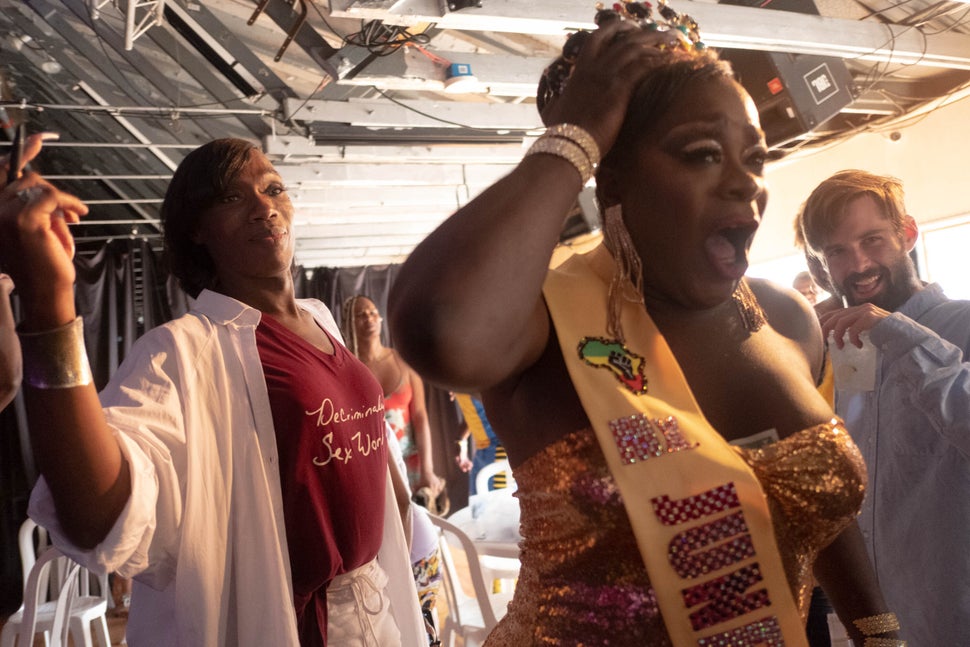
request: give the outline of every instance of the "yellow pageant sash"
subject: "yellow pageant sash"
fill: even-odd
[[[620,491],[667,629],[675,647],[807,647],[805,630],[784,573],[764,493],[750,468],[704,418],[669,347],[642,305],[626,302],[621,315],[626,344],[606,338],[606,302],[613,261],[602,243],[588,254],[557,252],[543,289],[573,384],[590,419],[610,469]]]

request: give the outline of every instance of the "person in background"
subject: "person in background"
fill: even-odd
[[[15,328],[15,322],[11,305],[11,294],[14,288],[14,283],[10,276],[4,273],[0,273],[0,410],[4,409],[15,397],[20,388],[22,376],[21,350]]]
[[[808,272],[817,288],[825,291],[829,296],[821,301],[817,300],[818,295],[816,295],[816,301],[813,305],[817,315],[836,309],[841,308],[843,304],[840,297],[835,294],[821,260],[809,252],[801,230],[799,226],[800,215],[795,217],[794,226],[795,230],[794,243],[796,247],[803,252],[808,266]],[[828,398],[831,404],[832,399]]]
[[[509,453],[521,506],[521,573],[509,610],[485,643],[490,647],[550,644],[622,645],[805,644],[804,624],[814,568],[858,645],[872,635],[898,646],[896,631],[875,624],[889,611],[878,592],[854,517],[862,500],[866,472],[858,450],[815,387],[824,351],[817,321],[808,304],[789,289],[744,277],[749,246],[765,211],[767,149],[754,103],[714,52],[686,40],[697,26],[662,3],[662,23],[653,22],[648,3],[619,3],[597,13],[598,30],[573,35],[540,81],[538,106],[547,129],[516,168],[444,221],[406,260],[390,293],[389,322],[399,351],[427,380],[456,391],[481,392],[491,422]],[[557,250],[562,223],[595,170],[604,237]]]
[[[442,581],[441,558],[437,531],[429,519],[427,506],[411,506],[412,539],[410,545],[410,561],[423,614],[427,625],[429,639],[433,644],[437,637],[439,624],[437,600]],[[417,375],[408,369],[408,379],[416,379],[419,383],[416,391],[420,396],[420,401],[403,402],[400,397],[402,389],[398,387],[396,399],[403,406],[392,411],[387,410],[388,400],[384,401],[384,413],[389,447],[392,457],[402,474],[415,474],[417,470],[409,470],[403,448],[405,444],[413,449],[407,427],[402,422],[407,419],[419,421],[419,427],[427,427],[427,416],[424,405],[423,385]],[[341,328],[346,338],[350,340],[349,347],[360,360],[365,361],[360,354],[362,347],[375,351],[368,342],[376,325],[378,344],[379,343],[381,319],[372,301],[358,294],[345,300],[341,312]],[[363,362],[372,370],[386,368],[386,364],[373,361],[372,357],[387,356],[389,349],[369,355],[370,362]],[[382,375],[374,374],[378,380],[387,379],[387,372]],[[399,376],[394,376],[390,383],[399,384]],[[408,482],[408,495],[413,501],[413,493]],[[386,397],[387,390],[382,380],[381,385]],[[413,458],[417,455],[413,452],[408,457]],[[430,442],[430,430],[427,435]],[[404,366],[402,362],[396,366]]]
[[[821,182],[807,198],[798,220],[808,254],[822,265],[841,306],[820,315],[823,334],[831,334],[830,351],[833,357],[849,343],[876,356],[875,386],[868,390],[842,388],[835,382],[835,407],[864,455],[869,469],[868,488],[859,521],[882,588],[890,605],[897,610],[906,637],[915,645],[970,645],[970,556],[964,547],[970,528],[970,366],[970,302],[949,300],[939,285],[921,282],[910,255],[918,236],[918,226],[906,208],[902,183],[897,179],[860,170],[844,170]]]
[[[818,287],[808,270],[799,272],[793,280],[792,287],[804,296],[813,306],[817,303],[818,297]]]
[[[478,394],[454,393],[452,394],[462,416],[464,430],[458,442],[459,453],[455,460],[460,470],[469,473],[469,495],[477,494],[476,476],[483,467],[494,462],[508,459],[505,450],[495,433],[485,413],[484,405]],[[490,489],[504,489],[507,484],[507,479],[503,471],[490,478]],[[469,438],[473,444],[471,459],[469,459]]]
[[[410,519],[403,477],[389,465],[379,383],[342,344],[337,326],[323,303],[295,299],[291,267],[294,254],[293,208],[280,175],[252,142],[220,138],[191,151],[174,172],[161,209],[168,263],[183,289],[195,299],[191,312],[142,335],[99,397],[93,384],[74,303],[73,241],[68,226],[87,212],[86,205],[31,173],[0,191],[0,260],[17,282],[23,314],[19,329],[24,361],[24,387],[32,444],[41,475],[31,497],[29,515],[48,530],[55,545],[85,566],[134,578],[126,639],[132,647],[181,645],[415,647],[427,644],[408,563],[404,520]]]
[[[349,349],[371,370],[383,389],[385,418],[399,440],[407,469],[408,480],[413,493],[428,487],[430,499],[436,498],[444,489],[445,482],[434,471],[431,430],[425,400],[425,390],[421,378],[405,363],[396,350],[384,346],[381,340],[383,320],[373,301],[362,295],[355,295],[345,300],[342,306],[343,331]]]

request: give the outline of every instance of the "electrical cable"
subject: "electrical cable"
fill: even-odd
[[[437,117],[409,106],[387,94],[378,88],[374,87],[373,89],[378,92],[381,96],[394,103],[417,114],[439,122],[459,127],[463,129],[482,132],[494,132],[496,128],[481,128],[467,125]]]

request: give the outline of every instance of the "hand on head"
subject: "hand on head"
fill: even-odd
[[[615,19],[600,21],[601,27],[593,32],[578,32],[570,37],[563,49],[563,55],[547,68],[540,83],[538,102],[543,121],[547,125],[570,123],[581,126],[593,136],[604,153],[611,147],[623,123],[630,100],[639,84],[652,69],[676,56],[688,55],[691,45],[683,32],[675,28],[662,30],[641,28],[635,21]]]

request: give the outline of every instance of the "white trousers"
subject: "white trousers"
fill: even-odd
[[[400,647],[402,643],[400,632],[391,612],[390,599],[387,592],[388,576],[375,560],[332,580],[327,590],[328,620],[327,647]]]

